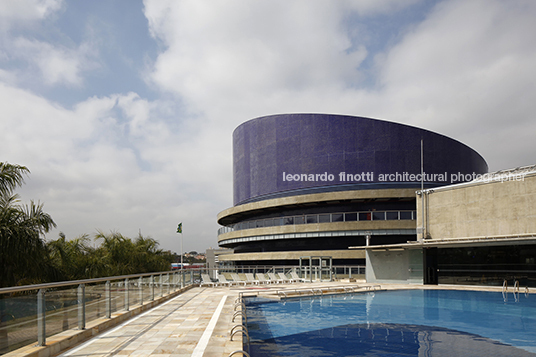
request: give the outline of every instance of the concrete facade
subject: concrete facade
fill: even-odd
[[[423,284],[423,249],[387,248],[378,248],[376,249],[366,249],[366,280],[370,283],[402,283]]]
[[[536,165],[519,168],[489,173],[482,177],[466,183],[435,188],[417,192],[417,227],[419,232],[417,241],[404,244],[367,247],[367,282],[416,283],[420,271],[422,283],[429,284],[501,285],[536,286]],[[422,268],[417,268],[419,260]]]
[[[453,239],[483,237],[515,237],[521,235],[536,234],[536,173],[519,174],[521,175],[504,181],[480,181],[444,187],[425,191],[424,214],[424,225],[427,238],[436,239]],[[417,227],[422,227],[422,200],[420,195],[417,199]]]

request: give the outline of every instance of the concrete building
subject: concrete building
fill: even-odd
[[[505,279],[510,286],[517,280],[521,286],[536,286],[536,165],[489,173],[470,182],[424,190],[417,193],[417,227],[422,227],[417,242],[395,245],[386,245],[367,249],[367,280],[371,282],[386,282],[438,284],[462,284],[501,285]]]
[[[219,256],[219,260],[238,265],[297,265],[300,257],[320,256],[331,257],[335,265],[365,264],[365,249],[348,249],[353,246],[379,246],[405,243],[417,240],[418,213],[416,191],[422,188],[432,189],[452,183],[464,182],[467,175],[483,174],[487,172],[487,163],[476,151],[453,139],[427,130],[391,122],[361,117],[321,114],[283,114],[258,118],[245,122],[233,132],[233,148],[234,206],[219,213],[217,222],[223,226],[218,233],[218,246],[233,249],[234,253]],[[422,259],[420,278],[422,282]]]

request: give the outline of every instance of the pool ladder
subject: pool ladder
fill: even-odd
[[[235,322],[235,318],[240,315],[245,320],[246,325],[247,323],[246,307],[241,295],[235,301],[234,307],[233,311],[234,311],[231,322]],[[233,326],[230,331],[230,341],[232,341],[235,334],[240,333],[246,336],[247,340],[246,340],[249,347],[250,338],[247,327],[244,324],[240,323]],[[230,357],[236,354],[242,354],[242,356],[250,357],[247,351],[241,350],[237,350],[230,353],[229,356]],[[241,310],[236,311],[238,307],[241,307]]]
[[[518,280],[515,280],[514,283],[513,288],[513,292],[514,298],[516,302],[519,301],[520,284]],[[508,284],[506,279],[504,279],[503,284],[502,292],[505,303],[507,300]],[[524,293],[525,297],[529,297],[529,289],[527,285],[524,290]]]

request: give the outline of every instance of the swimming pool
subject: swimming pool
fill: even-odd
[[[499,292],[483,292],[452,290],[400,290],[294,299],[277,302],[255,299],[249,300],[247,305],[248,329],[250,337],[250,356],[475,356],[536,356],[536,295],[511,294],[505,295]]]

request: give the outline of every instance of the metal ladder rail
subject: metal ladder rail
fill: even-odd
[[[234,309],[234,313],[232,319],[233,323],[237,315],[241,315],[244,319],[247,325],[247,320],[246,307],[242,293],[241,292],[236,300],[235,298]],[[240,333],[246,336],[246,340],[249,351],[250,338],[249,333],[247,328],[244,324],[240,323],[233,326],[229,332],[230,336],[230,341],[233,341],[233,336],[238,333]],[[243,353],[241,354],[249,357],[249,355],[245,350],[238,350],[233,352],[228,356],[231,356],[237,353]],[[241,307],[241,310],[237,311],[237,307]],[[243,344],[244,347],[244,341]]]

